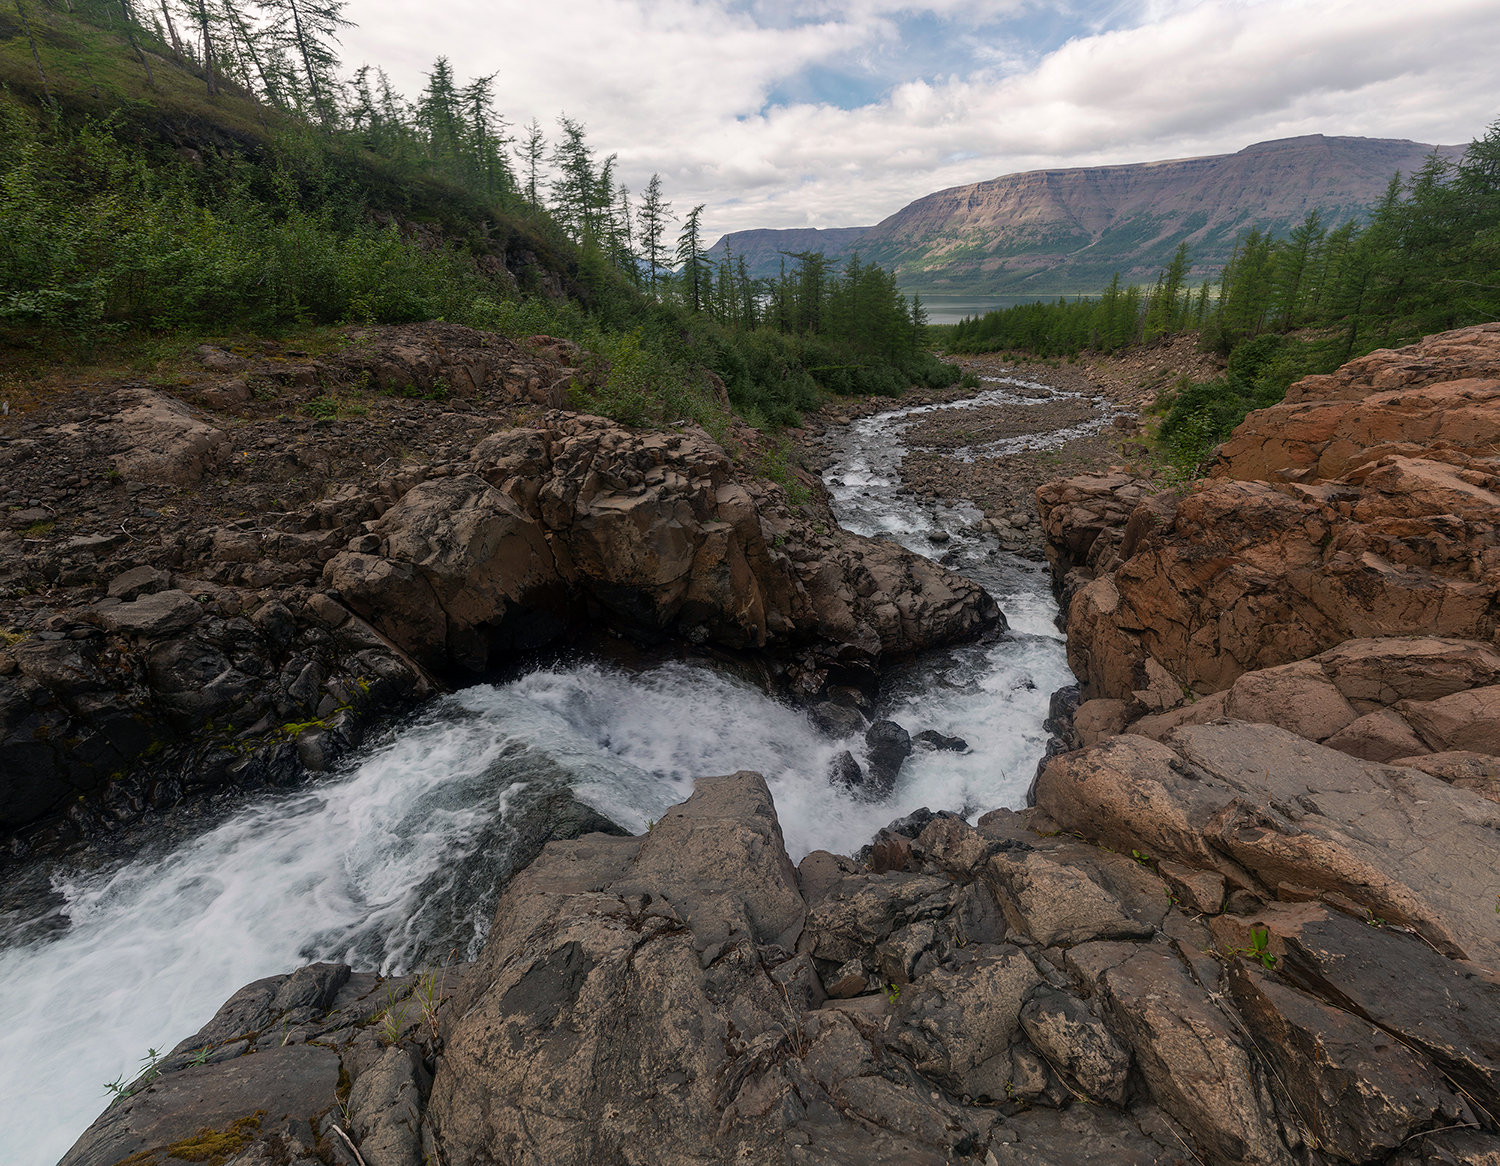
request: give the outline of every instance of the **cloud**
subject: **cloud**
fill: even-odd
[[[1138,0],[1090,5],[1036,4],[1021,0],[937,0],[918,6],[893,0],[572,0],[564,6],[464,0],[425,13],[418,28],[397,0],[352,0],[346,13],[361,25],[344,37],[347,62],[380,64],[413,96],[434,56],[445,53],[461,78],[495,71],[498,104],[518,125],[535,116],[548,126],[561,110],[584,122],[597,150],[620,153],[619,176],[636,191],[657,171],[678,209],[704,202],[709,233],[761,226],[837,226],[876,222],[922,194],[1023,169],[1128,162],[1234,151],[1256,140],[1317,133],[1467,142],[1495,118],[1492,46],[1500,42],[1500,8],[1490,0],[1431,0],[1420,9],[1402,0],[1202,0]]]

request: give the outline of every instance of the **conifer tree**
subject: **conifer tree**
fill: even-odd
[[[542,164],[546,155],[545,135],[538,121],[534,118],[525,129],[523,144],[515,153],[523,165],[523,181],[526,200],[534,213],[542,210],[539,185]]]
[[[688,214],[679,233],[675,254],[684,301],[692,312],[697,313],[704,309],[712,274],[709,270],[702,244],[700,219],[706,204],[698,204]]]
[[[301,61],[303,80],[318,119],[325,128],[331,128],[336,118],[334,99],[338,85],[333,73],[339,62],[334,49],[339,29],[353,26],[342,14],[346,0],[255,0],[278,32],[289,52]]]
[[[592,149],[587,145],[585,129],[582,124],[564,114],[559,116],[558,124],[562,131],[562,137],[552,150],[551,160],[558,172],[551,186],[553,216],[575,242],[581,243],[594,235],[596,178]]]
[[[661,176],[654,172],[643,195],[639,210],[639,235],[646,266],[646,278],[650,292],[655,297],[658,293],[658,281],[666,259],[664,243],[666,224],[671,217],[671,204],[662,198]]]

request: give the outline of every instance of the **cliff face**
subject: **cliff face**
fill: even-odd
[[[825,253],[842,257],[857,247],[863,259],[894,268],[903,286],[942,292],[981,294],[1053,294],[1098,291],[1116,269],[1127,279],[1151,278],[1184,239],[1194,251],[1195,274],[1215,273],[1227,259],[1237,236],[1252,226],[1283,233],[1316,208],[1330,226],[1360,214],[1379,199],[1393,172],[1412,173],[1434,149],[1455,159],[1463,149],[1398,140],[1312,135],[1254,144],[1233,154],[1114,166],[1032,171],[940,191],[917,200],[878,224],[846,238],[836,232],[739,232],[720,241],[748,258],[757,274],[773,273],[777,250],[800,250],[825,242]],[[753,266],[763,253],[773,260],[768,267]]]
[[[1500,500],[1500,379],[1500,325],[1486,324],[1434,336],[1400,350],[1374,352],[1329,375],[1305,378],[1280,405],[1250,414],[1222,446],[1213,476],[1179,495],[1121,475],[1086,475],[1045,485],[1038,492],[1054,573],[1067,607],[1070,664],[1093,699],[1082,708],[1080,738],[1124,728],[1151,736],[1223,716],[1269,723],[1366,761],[1404,763],[1500,799],[1500,658],[1494,651],[1500,612],[1500,553],[1494,519]]]

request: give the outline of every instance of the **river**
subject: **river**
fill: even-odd
[[[338,772],[294,791],[273,793],[221,815],[187,811],[150,827],[130,859],[29,872],[40,892],[0,920],[0,1127],[5,1164],[48,1166],[60,1157],[109,1100],[103,1082],[134,1077],[149,1049],[164,1051],[196,1030],[243,983],[315,960],[340,960],[393,974],[479,953],[497,895],[494,882],[526,806],[562,788],[634,832],[688,795],[694,776],[755,768],[767,777],[793,861],[818,847],[851,854],[891,820],[923,805],[975,816],[997,806],[1019,806],[1046,741],[1041,725],[1051,691],[1071,681],[1045,568],[996,550],[994,538],[966,532],[981,515],[966,505],[923,504],[900,491],[901,431],[917,408],[857,420],[840,437],[840,450],[825,474],[842,525],[861,534],[885,534],[978,580],[999,600],[1012,629],[993,643],[938,651],[884,676],[878,711],[915,733],[926,728],[967,740],[969,752],[917,752],[907,762],[890,799],[872,805],[827,782],[828,764],[841,749],[862,753],[863,739],[831,740],[799,712],[721,670],[676,661],[638,670],[585,661],[541,668],[507,684],[475,686],[434,701],[369,745]],[[952,534],[940,547],[927,537],[939,528]],[[1000,381],[984,396],[1011,400]]]

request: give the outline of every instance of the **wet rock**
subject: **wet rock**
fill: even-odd
[[[840,785],[852,789],[858,789],[864,785],[864,772],[849,751],[845,749],[835,756],[829,764],[828,777],[830,784]]]
[[[904,728],[892,721],[880,720],[871,725],[865,735],[869,770],[868,778],[871,791],[878,797],[886,796],[893,787],[905,760],[912,751],[911,737]]]
[[[310,1007],[323,1012],[331,1007],[340,990],[349,980],[351,969],[347,964],[316,963],[299,969],[279,987],[269,1007],[276,1013],[298,1008]]]
[[[866,718],[859,710],[851,705],[834,701],[821,701],[809,708],[809,717],[818,728],[835,739],[842,739],[854,736],[863,732],[867,726]]]
[[[965,739],[955,736],[944,735],[934,730],[923,730],[912,736],[912,741],[930,751],[966,752],[969,747],[968,743]]]

